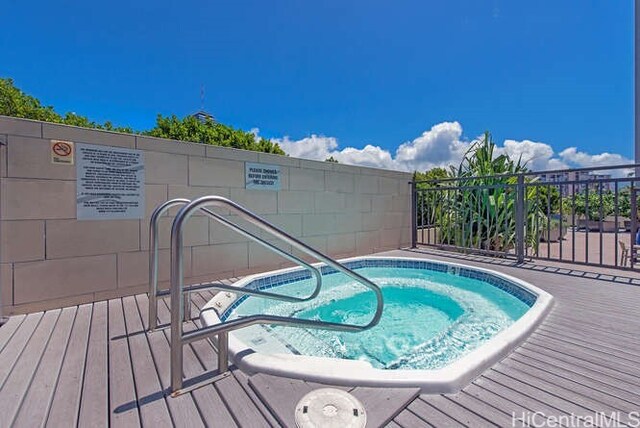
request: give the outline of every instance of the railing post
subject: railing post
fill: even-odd
[[[218,335],[218,369],[219,375],[228,371],[228,332],[220,332]]]
[[[525,238],[525,211],[524,207],[525,199],[525,185],[524,174],[522,173],[517,176],[515,213],[516,217],[516,247],[515,249],[518,263],[524,263],[525,246],[524,244]]]
[[[148,297],[149,301],[148,320],[148,327],[151,332],[157,328],[157,293],[158,271],[158,262],[157,258],[158,254],[158,245],[156,237],[158,229],[157,220],[158,216],[156,215],[158,211],[157,209],[152,215],[150,222],[149,233],[149,288]]]
[[[3,303],[2,298],[2,291],[4,287],[7,287],[7,284],[4,284],[0,279],[0,327],[8,321],[8,317],[4,316],[3,313],[3,305],[8,303]],[[0,141],[0,146],[7,146],[6,138],[4,141]],[[0,161],[3,162],[6,160],[1,158],[0,157]],[[0,234],[4,233],[4,230],[0,230]],[[6,224],[10,224],[10,222],[3,222]]]
[[[417,189],[416,187],[415,176],[410,183],[411,199],[411,225],[412,229],[411,238],[411,248],[417,248]]]
[[[183,303],[184,307],[183,312],[183,320],[184,322],[188,322],[192,320],[191,314],[192,310],[191,293],[187,291],[188,292],[183,292]]]
[[[630,267],[634,269],[636,249],[635,251],[636,235],[638,231],[638,222],[637,191],[636,187],[635,176],[631,183],[630,190],[630,218],[631,224],[630,229],[630,247],[629,245],[630,257],[629,259],[630,263]]]
[[[171,272],[170,276],[171,280],[170,285],[171,307],[171,343],[170,352],[171,374],[171,385],[173,394],[178,393],[182,389],[183,379],[183,317],[184,313],[183,292],[183,238],[182,229],[188,213],[184,207],[178,214],[173,223],[171,234]]]

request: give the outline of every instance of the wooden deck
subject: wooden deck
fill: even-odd
[[[317,384],[260,375],[249,377],[235,369],[231,376],[177,398],[166,396],[169,384],[169,351],[168,330],[146,333],[147,299],[145,295],[13,317],[0,330],[0,426],[32,427],[37,426],[180,426],[249,427],[292,426],[296,401]],[[556,296],[555,308],[538,330],[521,347],[455,395],[418,395],[412,390],[349,388],[366,406],[371,426],[387,425],[393,427],[524,426],[511,418],[540,412],[553,417],[573,415],[591,417],[596,411],[612,415],[622,425],[633,425],[634,412],[640,411],[640,286],[640,276],[627,272],[583,273],[581,267],[528,265],[523,268],[513,267],[509,261],[484,263],[477,257],[466,263],[486,266],[528,280]],[[215,368],[215,351],[207,341],[201,341],[185,347],[185,375],[193,377]],[[441,253],[395,251],[386,254],[445,259]],[[193,295],[194,312],[212,296],[209,292]],[[162,303],[159,312],[161,322],[169,320],[168,306]]]

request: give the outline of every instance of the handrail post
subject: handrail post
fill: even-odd
[[[525,200],[525,185],[524,174],[520,173],[517,177],[516,192],[516,204],[515,206],[516,210],[515,214],[516,218],[516,247],[515,249],[518,263],[524,263],[524,259],[525,247],[524,243],[525,239],[525,218],[524,220],[525,212],[524,206]]]
[[[157,207],[150,217],[149,232],[149,289],[148,293],[149,305],[148,318],[149,330],[155,330],[157,327],[157,304],[158,282],[158,258],[159,246],[157,237],[158,231],[158,223],[162,215],[169,209],[174,206],[187,204],[191,201],[187,199],[179,198],[167,201]]]
[[[172,392],[176,392],[182,389],[183,377],[183,313],[184,309],[183,302],[183,294],[182,290],[183,286],[183,224],[187,216],[181,214],[185,213],[181,210],[173,223],[171,234],[171,282],[170,286],[171,302],[171,377]]]
[[[225,373],[228,369],[228,331],[218,333],[218,344],[217,348],[218,354],[218,373]]]
[[[417,226],[417,189],[416,185],[415,174],[413,178],[409,184],[411,193],[411,226],[412,230],[411,237],[411,248],[417,248],[417,233],[418,235]]]
[[[191,294],[188,290],[185,297],[184,295],[183,298],[183,306],[184,304],[183,313],[183,321],[186,322],[191,320],[191,311],[192,307],[191,300]]]
[[[149,301],[148,320],[148,327],[151,331],[157,329],[157,293],[158,271],[158,245],[156,237],[158,228],[157,221],[158,216],[156,216],[157,210],[152,215],[150,222],[149,239],[149,288],[148,297]]]

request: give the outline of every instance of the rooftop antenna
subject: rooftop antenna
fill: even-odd
[[[203,123],[209,121],[215,121],[215,118],[210,114],[204,110],[205,98],[205,88],[204,84],[201,84],[200,93],[200,102],[201,100],[200,110],[196,113],[191,115]]]
[[[204,106],[205,92],[205,88],[204,84],[201,84],[200,96],[201,100],[201,105],[200,110],[203,111],[204,111]]]

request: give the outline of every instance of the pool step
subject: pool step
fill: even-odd
[[[257,374],[249,377],[249,384],[258,397],[274,416],[280,424],[286,427],[295,427],[295,411],[296,405],[303,396],[315,389],[327,387],[328,385],[262,374]],[[330,386],[332,387],[348,391],[363,404],[367,413],[367,427],[381,427],[387,424],[410,403],[417,398],[420,392],[419,388],[379,388]]]

